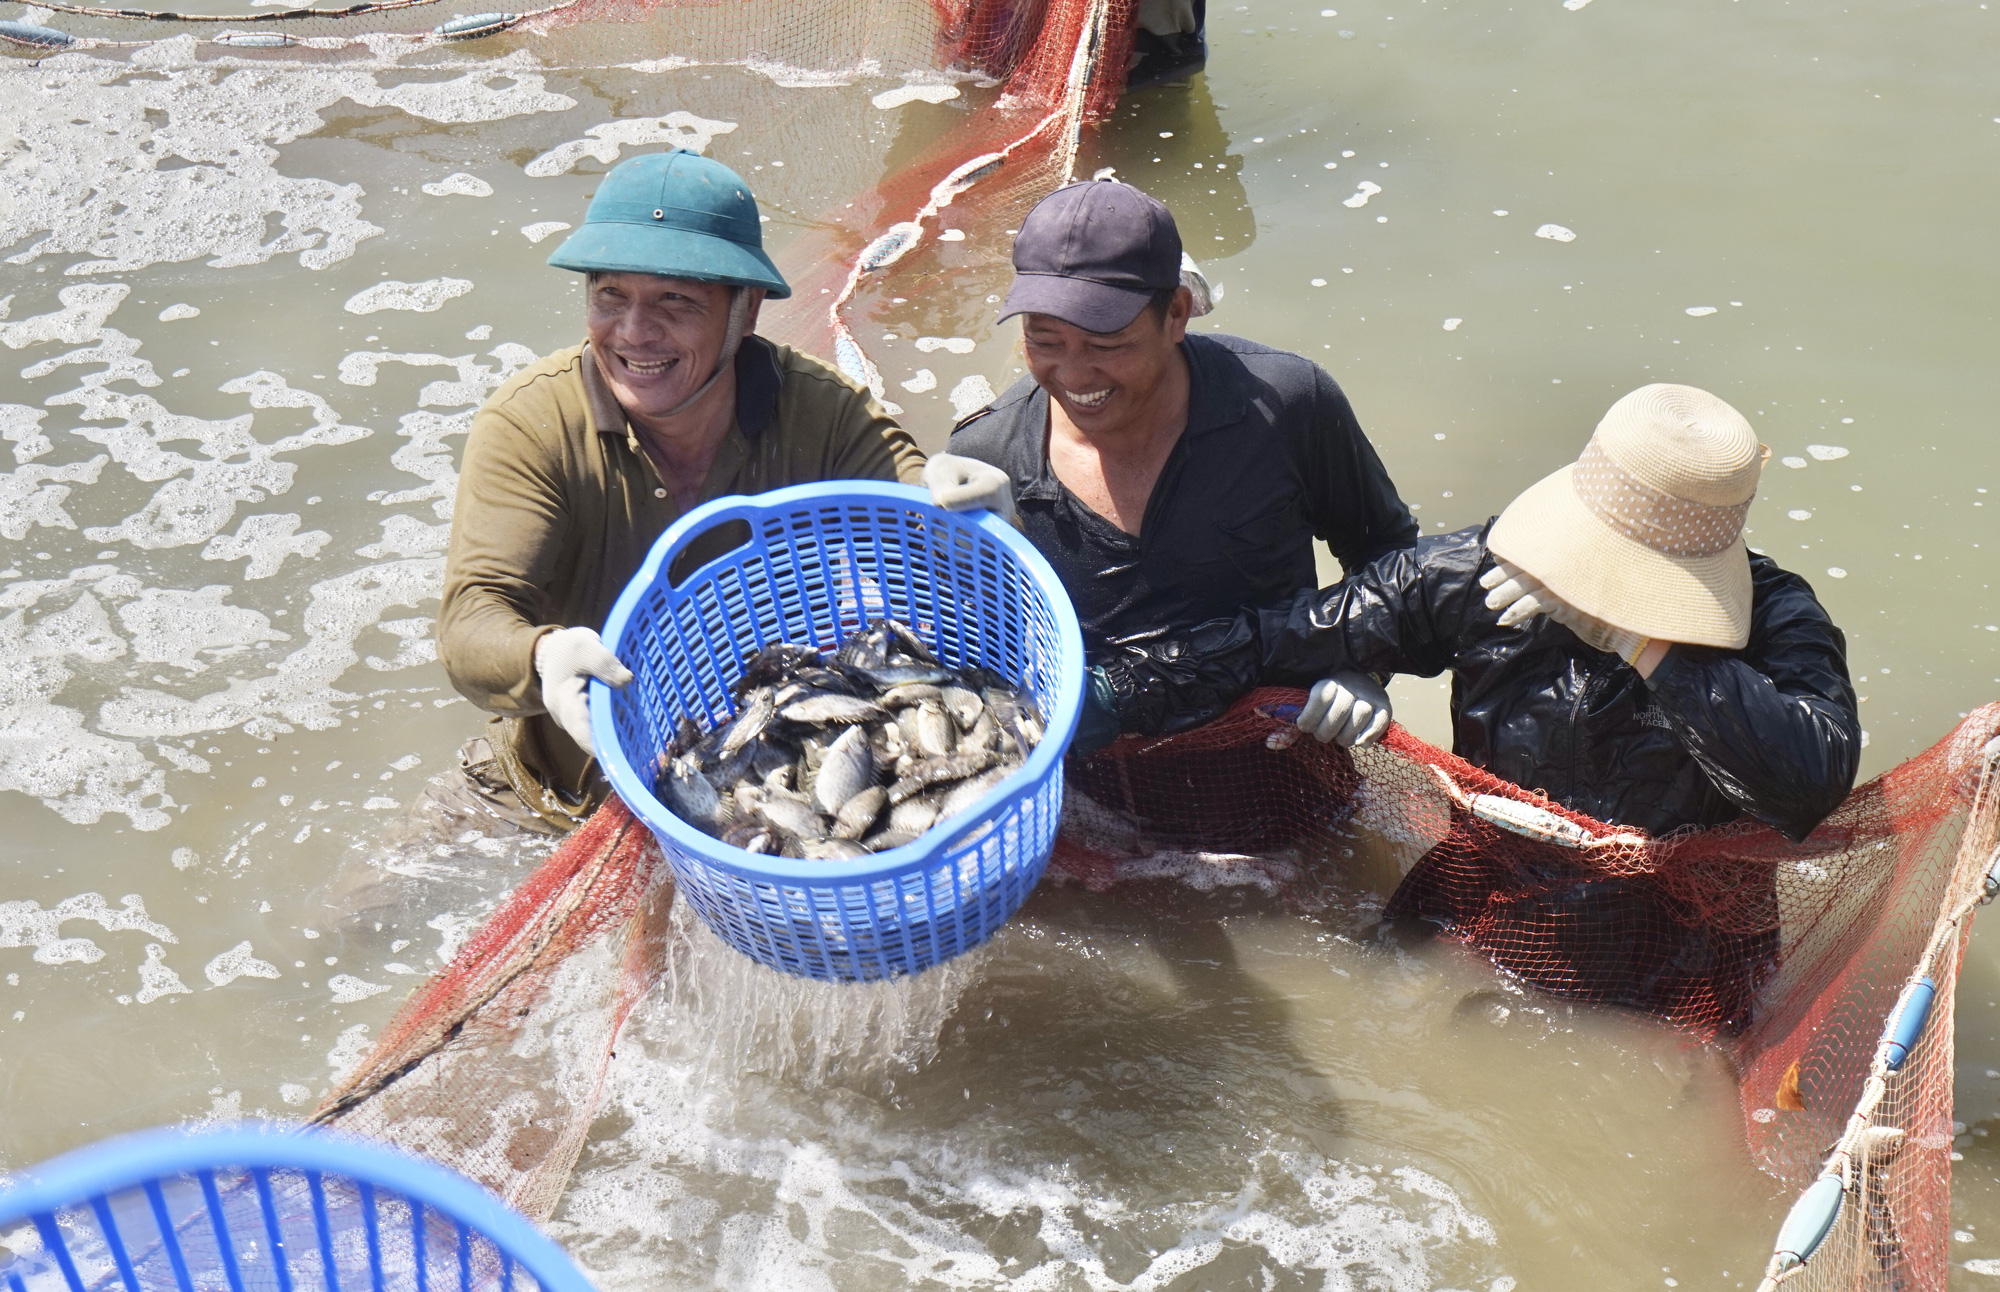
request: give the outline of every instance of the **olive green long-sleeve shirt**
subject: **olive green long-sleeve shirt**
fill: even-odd
[[[516,763],[515,786],[533,807],[536,786],[559,791],[571,812],[587,812],[604,793],[594,762],[546,715],[533,662],[534,645],[545,632],[576,624],[601,629],[619,595],[661,534],[683,514],[608,388],[585,344],[558,352],[521,371],[496,391],[474,417],[459,483],[437,630],[441,660],[460,694],[503,719],[487,732],[504,764]],[[814,358],[754,336],[746,339],[736,359],[737,413],[702,486],[700,501],[840,477],[919,483],[925,458],[909,436],[866,391]]]

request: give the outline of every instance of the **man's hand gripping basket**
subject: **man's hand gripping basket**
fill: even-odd
[[[591,684],[592,727],[605,774],[620,797],[656,834],[683,896],[717,934],[746,955],[783,972],[832,981],[870,980],[919,972],[984,942],[1019,908],[1044,871],[1057,833],[1063,794],[1062,758],[1080,714],[1085,661],[1076,616],[1052,569],[1024,538],[990,513],[955,514],[932,506],[923,491],[904,485],[839,480],[714,501],[691,512],[664,534],[615,606],[602,637],[635,674],[622,690]],[[982,665],[1016,681],[1046,716],[1047,735],[1024,764],[967,811],[906,846],[854,861],[797,860],[749,853],[712,837],[674,816],[654,794],[655,777],[682,716],[706,731],[730,719],[733,686],[750,655],[776,641],[829,650],[884,615],[907,623],[948,666]]]

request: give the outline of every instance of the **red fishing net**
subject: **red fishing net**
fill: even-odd
[[[1350,753],[1303,738],[1290,723],[1303,694],[1269,689],[1249,696],[1217,722],[1178,737],[1124,740],[1075,766],[1055,864],[1096,889],[1155,872],[1161,850],[1216,867],[1261,866],[1303,905],[1329,865],[1394,876],[1386,918],[1419,921],[1477,948],[1524,984],[1565,998],[1639,1009],[1722,1047],[1737,1067],[1747,1143],[1757,1164],[1789,1183],[1808,1184],[1838,1144],[1870,1150],[1848,1154],[1851,1199],[1832,1235],[1799,1279],[1814,1286],[1944,1288],[1949,1233],[1952,1082],[1951,1000],[1958,957],[2000,833],[1988,745],[2000,731],[2000,703],[1979,709],[1934,748],[1859,788],[1802,844],[1754,823],[1651,839],[1576,814],[1393,728],[1381,746]],[[1909,978],[1926,971],[1938,987],[1931,1022],[1902,1070],[1871,1086],[1883,1025]]]

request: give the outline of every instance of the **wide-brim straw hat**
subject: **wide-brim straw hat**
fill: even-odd
[[[1522,569],[1571,606],[1618,628],[1672,642],[1741,650],[1748,642],[1751,613],[1750,571],[1741,532],[1768,451],[1739,411],[1708,392],[1684,385],[1652,384],[1629,393],[1609,409],[1579,460],[1529,487],[1502,513],[1489,532],[1488,550]]]

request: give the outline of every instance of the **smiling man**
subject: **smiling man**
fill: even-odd
[[[494,393],[473,420],[456,502],[438,631],[441,658],[457,690],[496,717],[460,754],[466,777],[458,802],[530,828],[564,830],[592,812],[606,792],[592,753],[585,693],[591,676],[621,686],[630,676],[596,631],[658,537],[690,508],[713,498],[835,478],[920,480],[923,456],[869,393],[820,361],[754,335],[761,303],[790,291],[762,248],[758,208],[743,179],[718,162],[681,150],[626,160],[605,175],[580,227],[548,263],[587,274],[587,341],[528,366]]]
[[[1312,540],[1323,540],[1348,571],[1415,542],[1419,531],[1336,383],[1321,367],[1300,356],[1226,335],[1188,333],[1193,295],[1181,282],[1181,238],[1165,205],[1114,180],[1069,185],[1044,199],[1023,222],[1012,253],[1017,275],[1001,317],[1022,316],[1028,374],[987,408],[962,421],[925,476],[943,505],[1017,512],[1021,529],[1052,563],[1077,607],[1091,664],[1091,700],[1077,746],[1085,751],[1125,729],[1155,733],[1180,726],[1174,713],[1153,711],[1133,690],[1131,664],[1158,671],[1157,649],[1200,650],[1185,634],[1203,622],[1317,585]],[[1330,680],[1349,689],[1347,744],[1374,739],[1389,721],[1387,694],[1365,674]]]

